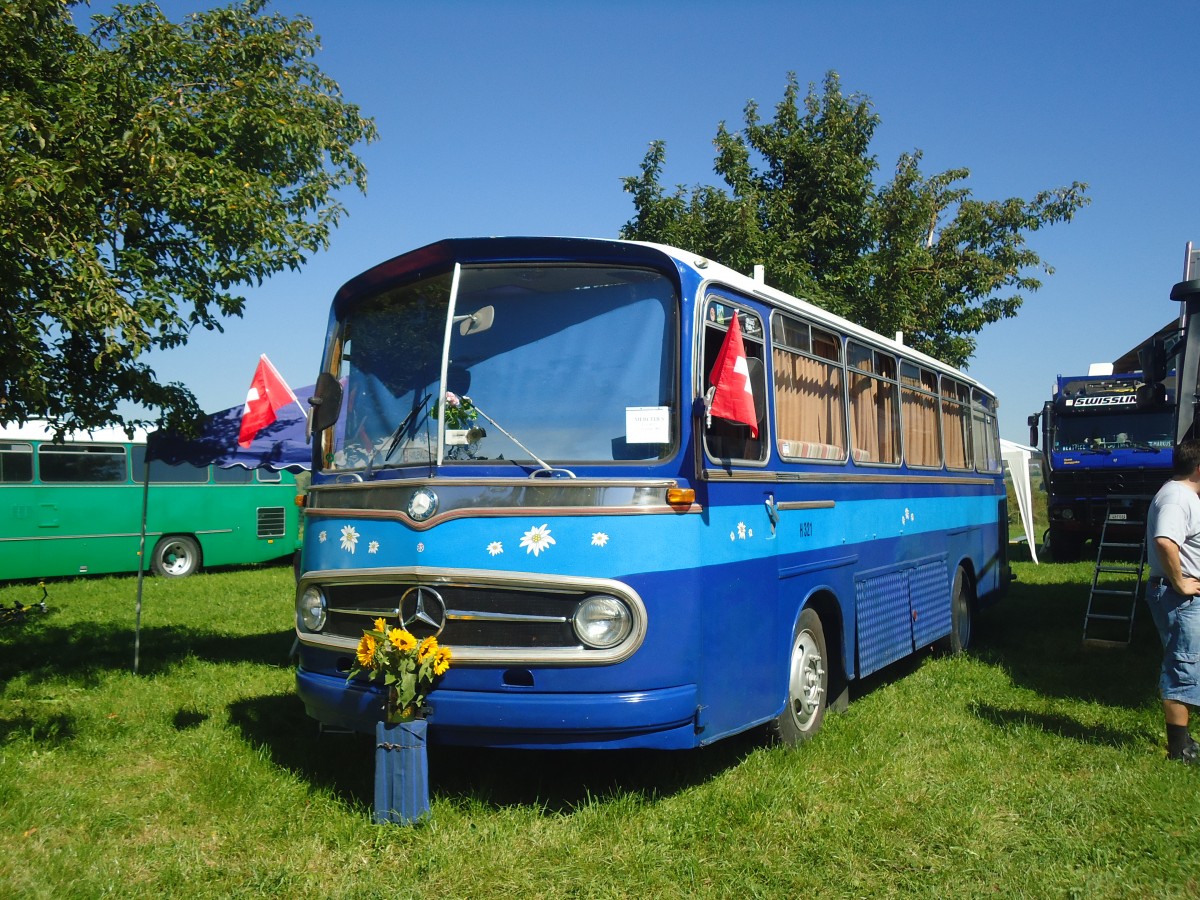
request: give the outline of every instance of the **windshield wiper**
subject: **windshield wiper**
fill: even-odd
[[[552,467],[533,452],[479,407],[476,402],[474,409],[490,423],[539,464],[540,468],[529,475],[535,477],[541,473],[546,472],[552,475],[559,472],[564,473],[571,478],[576,478],[575,474],[568,469]]]
[[[432,395],[426,393],[424,397],[415,405],[392,433],[381,463],[386,464],[399,444],[402,437],[414,418],[424,407]],[[373,448],[368,460],[365,471],[366,480],[370,480],[377,448]]]

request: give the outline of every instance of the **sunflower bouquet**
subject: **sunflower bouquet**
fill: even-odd
[[[452,655],[449,647],[439,645],[434,636],[419,640],[406,629],[388,626],[383,618],[374,620],[374,629],[365,629],[356,650],[355,663],[348,675],[348,681],[364,673],[371,681],[381,677],[387,690],[385,711],[386,721],[390,723],[408,721],[416,717],[427,695],[449,668]]]

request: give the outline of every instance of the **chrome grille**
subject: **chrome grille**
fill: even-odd
[[[446,609],[445,627],[438,636],[440,642],[454,647],[505,648],[576,648],[580,646],[571,623],[578,602],[588,595],[584,592],[553,592],[516,588],[438,584],[432,587],[441,597]],[[329,605],[329,618],[323,633],[357,640],[375,618],[382,617],[391,625],[399,625],[401,598],[414,585],[410,582],[372,583],[324,585]],[[433,629],[419,622],[407,626],[418,638],[428,635]]]

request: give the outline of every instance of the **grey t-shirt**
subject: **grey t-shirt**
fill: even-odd
[[[1182,571],[1185,576],[1200,578],[1200,495],[1179,481],[1173,479],[1162,486],[1152,501],[1147,516],[1148,559],[1151,576],[1166,576],[1154,548],[1154,538],[1167,537],[1180,547],[1180,559]]]

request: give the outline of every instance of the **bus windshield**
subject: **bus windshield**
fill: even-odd
[[[631,268],[524,264],[463,267],[455,297],[451,273],[396,287],[353,304],[343,317],[335,347],[341,356],[338,374],[345,387],[342,420],[327,468],[375,470],[409,464],[437,463],[440,427],[444,462],[548,461],[560,464],[658,460],[670,456],[677,440],[676,345],[678,298],[671,281],[659,272]]]
[[[1170,408],[1151,412],[1137,412],[1090,414],[1071,416],[1062,415],[1056,421],[1053,450],[1062,452],[1081,451],[1108,452],[1121,449],[1168,449],[1172,448],[1173,416]]]

